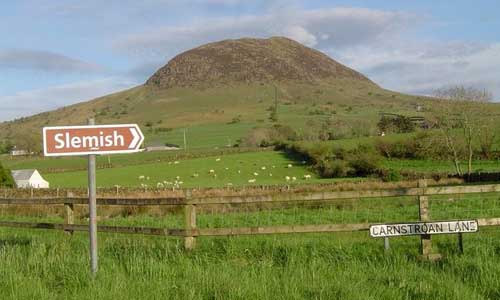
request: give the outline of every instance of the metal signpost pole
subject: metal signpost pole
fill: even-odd
[[[88,175],[89,197],[89,228],[90,250],[90,257],[91,273],[96,274],[98,267],[97,239],[97,231],[96,208],[96,171],[95,154],[89,154],[88,157]],[[88,119],[88,125],[95,125],[94,119]]]
[[[137,124],[119,124],[95,126],[95,122],[93,118],[89,118],[87,126],[67,126],[43,127],[43,139],[44,155],[48,157],[67,156],[88,156],[88,186],[89,208],[89,218],[90,262],[92,275],[97,273],[98,267],[97,240],[96,197],[96,154],[103,154],[132,153],[141,151],[140,147],[144,140],[144,136]],[[68,216],[72,213],[68,205]],[[68,218],[68,225],[71,218]]]

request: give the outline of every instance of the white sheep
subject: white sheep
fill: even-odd
[[[237,173],[240,174],[241,174],[241,170],[238,170]]]
[[[215,170],[211,169],[209,171],[210,174],[214,174],[215,172]]]
[[[191,176],[195,178],[200,176],[199,175],[198,173],[197,173],[195,173]]]
[[[229,170],[229,168],[227,167],[225,167],[225,170]]]
[[[146,176],[146,180],[150,180],[150,179],[149,175],[147,178]]]
[[[253,173],[254,176],[258,176],[259,174],[256,172]]]
[[[263,166],[262,165],[261,170],[266,170],[266,168],[267,167]]]
[[[221,161],[221,158],[217,158],[216,161],[217,162]]]
[[[174,161],[174,164],[179,164],[179,161]]]
[[[160,182],[157,183],[157,188],[163,188],[164,186],[164,184]]]
[[[292,181],[296,181],[298,179],[295,177],[296,176],[292,177]]]
[[[288,168],[292,168],[294,166],[292,164],[288,164],[287,166]]]
[[[176,179],[179,180],[180,180],[180,176],[176,176]]]
[[[138,178],[140,179],[138,180],[144,180],[145,178],[145,176],[144,175],[140,175]]]
[[[288,181],[291,179],[289,176],[285,176],[285,180]]]
[[[250,179],[249,178],[248,183],[255,183],[256,181],[256,179]]]
[[[307,179],[311,179],[311,175],[307,174],[303,176],[305,178],[303,179],[309,180]]]
[[[269,173],[269,176],[272,177],[274,175],[271,173]]]

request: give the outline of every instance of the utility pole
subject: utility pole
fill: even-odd
[[[274,96],[275,100],[274,103],[275,107],[274,108],[276,116],[277,116],[278,110],[278,90],[276,85],[274,85],[275,97]]]
[[[187,150],[187,143],[186,132],[186,128],[184,128],[183,133],[184,149],[186,152]]]

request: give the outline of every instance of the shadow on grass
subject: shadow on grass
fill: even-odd
[[[5,239],[0,239],[0,250],[1,250],[7,247],[16,246],[26,246],[31,244],[32,242],[32,240],[27,238],[7,238]]]

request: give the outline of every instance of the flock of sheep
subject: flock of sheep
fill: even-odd
[[[180,176],[176,176],[174,181],[167,181],[157,182],[156,187],[159,188],[168,188],[166,187],[180,188],[184,183]],[[138,178],[141,182],[141,188],[147,188],[149,184],[143,183],[150,180],[149,176],[140,175]],[[257,172],[253,172],[253,178],[248,179],[247,183],[257,183],[257,177],[264,175]],[[285,176],[284,178],[286,182],[295,182],[298,178],[295,176]],[[214,169],[209,169],[208,174],[214,178],[218,178],[216,172]],[[308,180],[312,178],[312,175],[306,174],[302,176],[304,180]],[[260,169],[263,173],[267,170],[267,166],[262,166]],[[199,173],[195,173],[190,176],[193,178],[199,177]],[[167,164],[179,164],[179,161],[175,161],[174,162],[170,162]],[[266,176],[272,177],[273,175],[270,171]],[[292,168],[293,164],[289,164],[285,167]],[[220,162],[222,158],[216,158],[215,161]],[[227,183],[226,186],[232,186],[232,183]],[[277,167],[273,165],[270,169],[274,169]],[[241,175],[241,170],[238,170],[237,173]],[[227,167],[223,168],[227,171],[230,169]]]

